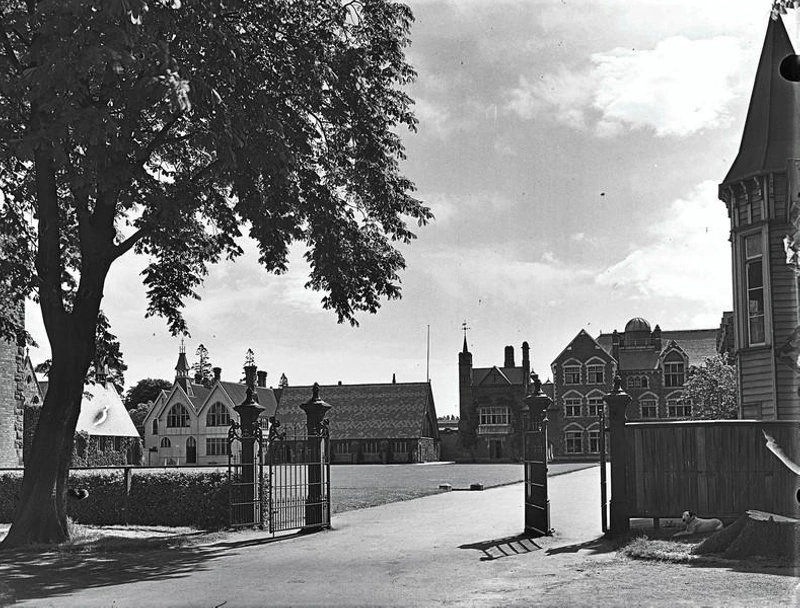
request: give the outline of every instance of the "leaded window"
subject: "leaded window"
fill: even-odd
[[[189,414],[185,407],[181,404],[175,404],[170,410],[167,416],[167,428],[174,428],[189,427]]]
[[[230,426],[231,421],[229,412],[226,406],[220,402],[215,402],[208,410],[206,424],[209,427]]]

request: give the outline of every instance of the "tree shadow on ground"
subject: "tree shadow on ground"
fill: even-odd
[[[482,551],[481,561],[490,561],[496,559],[518,555],[525,554],[542,549],[542,546],[538,544],[530,537],[524,534],[462,545],[459,546],[460,549],[476,549]]]
[[[556,547],[548,549],[545,553],[547,555],[553,555],[567,553],[576,553],[583,550],[588,551],[592,554],[603,554],[612,552],[618,550],[619,546],[616,541],[602,537],[575,544]]]
[[[0,551],[0,606],[6,606],[22,600],[53,598],[86,589],[121,585],[139,582],[182,578],[210,568],[213,561],[236,553],[239,549],[278,542],[298,536],[294,535],[271,537],[260,536],[203,545],[182,545],[174,539],[138,539],[127,548],[121,547],[105,550],[101,547],[85,550],[75,546],[67,550],[56,548],[36,548]]]

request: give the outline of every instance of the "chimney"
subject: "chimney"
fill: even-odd
[[[612,356],[618,363],[620,356],[620,352],[621,336],[615,329],[612,334]]]
[[[652,340],[652,345],[660,352],[662,345],[662,331],[659,325],[657,324],[651,334]]]
[[[265,371],[259,371],[261,370],[257,371],[257,386],[260,387],[265,388],[266,386],[267,376],[267,372]]]
[[[203,378],[202,374],[198,371],[199,372],[195,372],[194,379],[194,383],[200,385],[198,384],[202,384]]]
[[[515,367],[514,356],[514,350],[513,346],[505,346],[505,355],[504,368],[511,368]]]
[[[214,381],[217,382],[221,380],[221,368],[219,367],[214,367],[213,369],[214,377]]]
[[[530,349],[528,342],[524,341],[522,345],[522,357],[523,379],[523,387],[526,395],[528,394],[529,382],[530,375],[531,371],[530,361],[530,357],[529,353]]]

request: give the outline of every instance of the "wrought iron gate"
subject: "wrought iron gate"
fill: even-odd
[[[330,445],[327,421],[322,422],[319,434],[309,434],[305,426],[281,430],[278,423],[271,427],[267,452],[268,478],[267,490],[268,494],[269,530],[273,533],[293,529],[307,530],[329,528],[331,512],[330,503]]]
[[[263,458],[263,445],[264,441],[261,429],[258,425],[253,429],[243,430],[240,424],[233,421],[228,433],[228,477],[229,499],[229,522],[232,527],[253,526],[265,527],[266,499]],[[252,462],[243,462],[241,457],[235,462],[234,457],[233,443],[238,441],[241,445],[240,454],[249,453],[244,444],[252,442]]]
[[[550,508],[547,484],[547,407],[552,402],[541,390],[541,384],[536,376],[534,383],[534,394],[525,399],[529,414],[525,416],[524,443],[525,526],[525,533],[532,536],[552,535],[550,524]]]
[[[295,529],[321,529],[330,527],[330,445],[327,421],[322,422],[319,434],[308,434],[305,425],[282,429],[279,421],[272,417],[269,421],[269,431],[265,439],[260,426],[250,436],[242,431],[239,423],[233,422],[228,434],[229,452],[228,458],[229,524],[234,527],[268,527],[271,533]],[[233,445],[236,441],[243,443],[252,441],[254,463],[235,462]]]

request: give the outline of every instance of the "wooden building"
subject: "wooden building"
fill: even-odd
[[[800,84],[782,76],[780,67],[783,59],[796,54],[782,21],[779,17],[769,21],[738,154],[719,188],[719,198],[726,203],[730,220],[733,268],[735,355],[740,381],[740,400],[744,419],[797,419],[800,415],[800,302],[798,295],[800,207]]]

